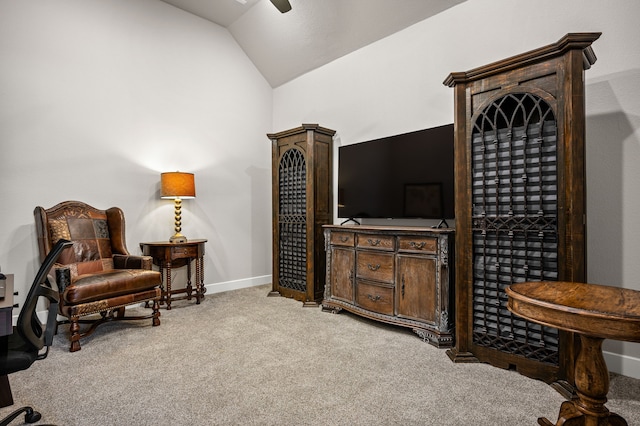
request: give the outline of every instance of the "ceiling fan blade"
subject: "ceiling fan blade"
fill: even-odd
[[[291,5],[288,0],[270,0],[273,5],[282,13],[286,13],[292,9]]]

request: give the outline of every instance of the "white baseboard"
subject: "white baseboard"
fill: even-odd
[[[272,282],[272,275],[265,275],[263,276],[253,277],[244,279],[236,280],[205,285],[206,290],[206,294],[209,294],[222,292],[263,285],[268,284]]]
[[[640,379],[640,358],[638,358],[611,352],[603,351],[605,361],[610,372],[616,373],[622,375],[633,378]]]

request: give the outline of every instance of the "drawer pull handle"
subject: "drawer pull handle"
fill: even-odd
[[[367,264],[368,268],[368,269],[372,271],[376,271],[380,268],[380,264],[375,265],[369,264],[368,265]]]
[[[417,249],[419,250],[425,247],[426,243],[424,241],[419,243],[413,242],[414,241],[410,242],[410,246],[415,249]]]
[[[374,302],[376,302],[380,300],[381,298],[381,296],[379,295],[374,296],[370,294],[368,294],[367,297]]]
[[[346,243],[349,239],[349,237],[345,236],[341,236],[340,239],[340,241],[344,243],[345,241]]]
[[[378,239],[374,240],[370,239],[367,239],[368,243],[372,246],[378,246],[380,244],[380,240]]]

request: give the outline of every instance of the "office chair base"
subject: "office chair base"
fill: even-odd
[[[23,407],[13,412],[9,415],[0,421],[0,426],[6,426],[23,412],[25,413],[25,423],[35,423],[41,419],[41,414],[33,409],[32,407]]]

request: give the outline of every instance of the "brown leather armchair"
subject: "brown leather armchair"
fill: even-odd
[[[73,242],[73,250],[66,250],[55,265],[55,278],[60,296],[59,314],[67,318],[57,324],[70,323],[70,352],[81,350],[80,339],[93,333],[98,325],[110,321],[152,319],[152,326],[160,325],[159,305],[161,277],[160,273],[152,270],[152,258],[148,256],[131,256],[126,248],[124,215],[121,209],[116,207],[100,210],[79,201],[66,201],[48,209],[37,206],[34,211],[40,256],[42,261],[58,240],[65,239]],[[125,316],[125,306],[143,303],[152,306],[150,315]],[[80,323],[91,325],[81,332]]]

